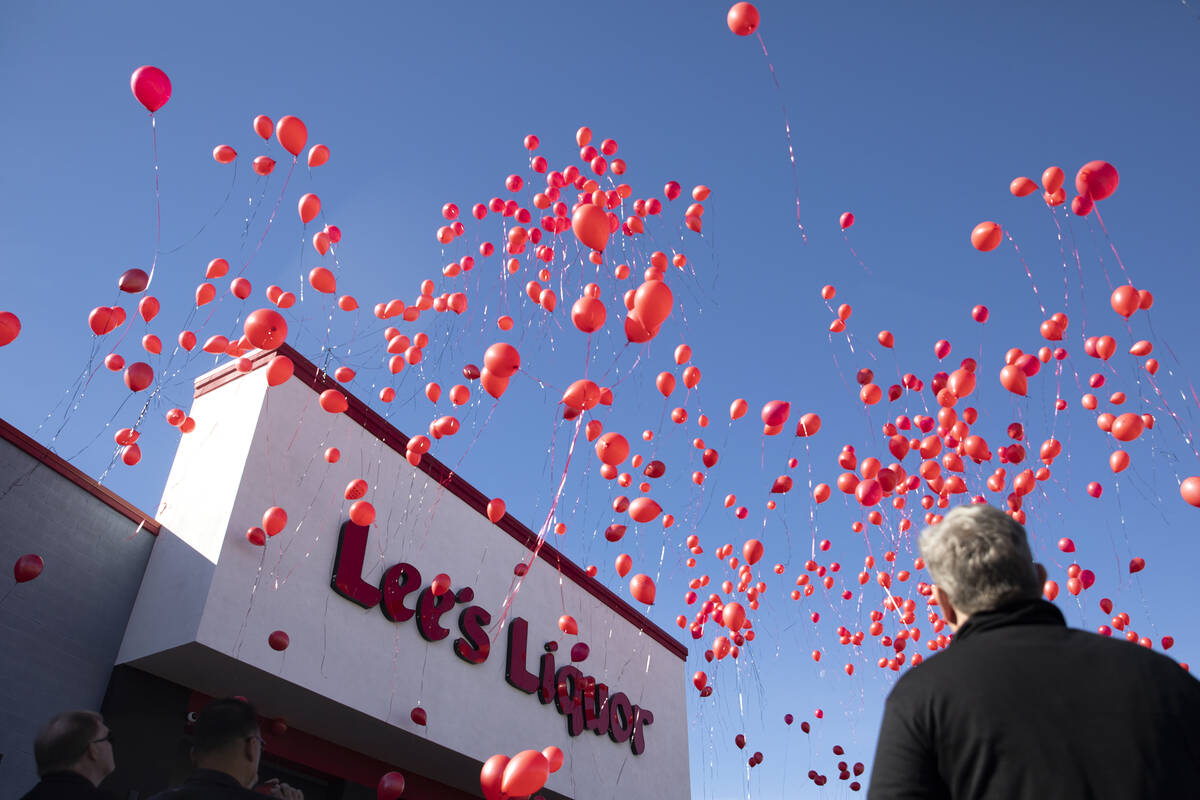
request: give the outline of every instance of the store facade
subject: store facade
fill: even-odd
[[[263,366],[274,354],[256,353],[249,373],[227,365],[198,379],[191,413],[197,428],[182,438],[154,521],[162,527],[149,550],[115,658],[105,706],[108,717],[148,733],[144,748],[159,748],[160,768],[123,777],[121,796],[149,791],[154,781],[177,781],[188,767],[178,741],[188,718],[208,697],[237,694],[251,698],[266,719],[267,770],[305,786],[313,797],[369,797],[379,774],[396,768],[409,778],[405,797],[479,797],[478,768],[492,754],[557,746],[565,753],[565,766],[546,783],[546,798],[689,797],[684,646],[508,515],[493,524],[486,515],[488,498],[426,453],[416,467],[406,459],[406,437],[310,363],[289,349],[296,373],[284,383],[268,388]],[[345,487],[361,478],[377,514],[372,525],[350,521]],[[288,523],[262,547],[245,536],[272,506],[286,511]],[[335,388],[347,396],[347,411],[329,414],[317,403],[320,392]],[[578,621],[579,635],[565,635],[557,625],[564,613]],[[324,457],[331,446],[341,453],[333,464]]]

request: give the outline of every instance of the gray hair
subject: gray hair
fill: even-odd
[[[1014,600],[1039,598],[1042,589],[1023,526],[994,506],[980,503],[954,508],[938,523],[925,529],[920,535],[919,548],[934,583],[948,594],[956,609],[967,615],[992,610]]]

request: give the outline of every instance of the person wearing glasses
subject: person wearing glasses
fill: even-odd
[[[249,800],[267,795],[287,800],[303,800],[303,792],[273,779],[256,786],[263,744],[256,712],[251,704],[239,697],[213,700],[198,714],[194,724],[192,742],[192,758],[195,769],[184,784],[154,795],[150,800]]]
[[[96,788],[115,768],[112,734],[100,714],[89,711],[70,711],[57,714],[38,732],[34,744],[34,755],[40,782],[21,800],[110,800],[109,795]]]

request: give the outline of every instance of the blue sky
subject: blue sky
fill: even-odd
[[[1186,580],[1197,555],[1195,511],[1178,500],[1177,479],[1200,471],[1188,443],[1198,408],[1187,392],[1199,357],[1190,306],[1197,287],[1197,110],[1200,22],[1185,4],[1156,2],[760,4],[762,36],[783,89],[776,90],[757,39],[732,36],[723,3],[475,4],[384,9],[362,4],[214,4],[188,9],[152,4],[26,6],[10,11],[0,38],[0,82],[10,114],[0,129],[3,308],[22,317],[22,336],[0,352],[9,383],[0,414],[96,476],[110,465],[112,428],[132,424],[139,409],[117,377],[101,371],[75,409],[63,403],[94,348],[86,312],[117,301],[116,277],[129,266],[149,267],[155,244],[150,121],[128,92],[129,73],[153,63],[171,75],[175,93],[157,118],[163,243],[153,290],[165,308],[151,330],[172,341],[211,257],[246,260],[287,171],[278,143],[258,141],[249,127],[254,115],[297,114],[333,153],[328,166],[294,173],[272,230],[247,271],[256,292],[242,309],[224,291],[208,333],[230,333],[272,282],[297,291],[299,275],[326,262],[306,244],[294,208],[300,192],[318,192],[326,221],[343,228],[339,282],[366,307],[357,321],[340,313],[326,339],[327,309],[310,297],[288,312],[293,344],[316,360],[324,344],[339,344],[331,359],[361,371],[351,390],[368,399],[387,381],[379,323],[366,310],[381,298],[413,299],[425,277],[453,292],[440,267],[503,233],[495,214],[445,249],[434,239],[443,203],[487,202],[514,171],[535,186],[521,139],[534,132],[554,167],[578,161],[573,132],[582,124],[618,141],[635,197],[659,196],[666,180],[712,186],[701,237],[681,227],[684,198],[670,205],[642,242],[614,242],[638,275],[651,249],[684,251],[695,274],[672,278],[677,310],[646,352],[625,348],[617,314],[624,286],[602,272],[610,325],[589,356],[567,313],[583,282],[597,275],[570,246],[553,264],[560,306],[550,320],[523,296],[530,267],[505,283],[498,258],[483,260],[465,281],[471,312],[421,319],[433,342],[420,369],[405,371],[389,419],[413,434],[449,409],[423,400],[424,380],[448,385],[495,340],[520,341],[526,370],[497,407],[474,401],[463,413],[464,431],[434,452],[536,529],[552,503],[574,427],[555,420],[559,391],[587,369],[621,381],[606,429],[660,434],[636,450],[669,466],[653,495],[680,520],[667,534],[650,524],[615,546],[602,539],[616,487],[602,480],[589,446],[578,445],[557,514],[570,530],[554,543],[623,593],[611,561],[622,548],[661,580],[653,618],[672,630],[687,580],[702,571],[724,580],[714,549],[757,535],[768,548],[762,564],[785,563],[754,619],[758,637],[737,662],[712,670],[701,657],[714,626],[692,648],[688,672],[708,668],[717,692],[692,706],[693,797],[777,796],[812,767],[831,776],[825,794],[845,794],[830,747],[869,764],[880,711],[895,674],[877,669],[878,643],[852,654],[837,643],[834,618],[856,630],[883,598],[787,600],[814,539],[828,538],[847,578],[859,569],[868,544],[848,526],[862,514],[837,496],[810,515],[807,480],[834,482],[841,446],[884,456],[880,425],[898,413],[924,413],[918,396],[863,411],[853,373],[870,366],[886,387],[898,370],[928,378],[968,356],[980,359],[977,430],[996,448],[1009,421],[1023,420],[1035,445],[1054,428],[1067,445],[1047,492],[1029,505],[1029,532],[1060,583],[1069,560],[1052,543],[1071,535],[1098,584],[1079,598],[1058,599],[1072,624],[1092,628],[1106,621],[1096,602],[1108,595],[1145,635],[1175,635],[1174,657],[1200,663]],[[1069,175],[1090,159],[1108,159],[1121,171],[1120,190],[1100,207],[1112,241],[1135,284],[1156,293],[1155,309],[1124,324],[1108,307],[1108,281],[1125,282],[1096,219],[1056,218],[1036,196],[1013,199],[1008,181],[1059,164]],[[1119,340],[1105,392],[1120,388],[1158,417],[1157,429],[1129,447],[1134,464],[1117,485],[1106,464],[1112,441],[1097,430],[1075,384],[1101,367],[1082,353],[1082,331]],[[104,482],[145,509],[156,507],[178,435],[161,421],[167,407],[190,404],[190,380],[216,362],[193,358],[168,383],[143,423],[143,463],[112,468]],[[1061,391],[1072,406],[1053,423],[1054,375],[1045,368],[1018,402],[995,380],[1007,348],[1040,346],[1038,299],[1071,318]],[[704,377],[688,403],[694,422],[675,427],[652,382],[686,340]],[[764,441],[755,414],[771,398],[823,416],[824,429],[807,444],[787,436]],[[1127,351],[1130,338],[1154,340],[1174,424]],[[970,248],[969,230],[983,219],[999,220],[1019,246],[1039,295],[1009,243],[986,255]],[[853,308],[854,347],[826,331],[831,317],[818,292],[827,283]],[[701,492],[691,482],[697,434],[722,451]],[[766,490],[794,454],[797,488],[767,513]],[[791,123],[806,244],[798,232],[782,105]],[[696,571],[684,567],[683,538],[694,531],[707,549]],[[268,182],[251,175],[249,160],[264,151],[281,163]],[[735,734],[744,732],[766,761],[748,774]],[[236,176],[208,155],[221,142],[240,150]],[[747,398],[752,413],[730,426],[726,408],[735,397]],[[896,536],[894,517],[869,540],[877,554]],[[743,521],[721,506],[728,492],[752,509]],[[836,226],[847,209],[858,217],[848,236],[862,267]],[[819,706],[826,714],[807,738],[797,728]],[[1131,579],[1123,567],[1133,555],[1146,557],[1148,569]],[[931,347],[941,337],[954,344],[940,368]],[[874,345],[880,328],[896,334],[894,353]],[[510,335],[494,327],[499,312],[518,320]],[[983,327],[968,314],[980,302],[992,311]],[[1083,494],[1090,479],[1106,484],[1100,501]],[[702,409],[713,421],[705,432],[693,424]],[[977,486],[993,466],[968,471]],[[121,352],[137,354],[133,332]]]

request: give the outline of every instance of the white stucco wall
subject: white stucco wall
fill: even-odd
[[[643,755],[590,731],[568,737],[565,717],[504,681],[508,628],[496,629],[516,566],[530,551],[347,416],[327,414],[318,405],[316,392],[296,378],[269,390],[261,369],[197,398],[191,411],[198,428],[183,439],[160,506],[159,519],[179,540],[157,544],[119,659],[171,677],[179,658],[164,655],[185,639],[327,698],[339,706],[411,732],[476,760],[554,744],[567,755],[562,771],[551,776],[547,788],[575,798],[681,798],[689,796],[684,661],[543,560],[536,558],[508,613],[529,620],[528,668],[535,673],[544,641],[558,641],[557,666],[565,665],[574,642],[586,641],[592,654],[576,667],[653,712]],[[453,653],[461,605],[440,620],[451,636],[431,644],[419,635],[415,619],[393,624],[377,608],[363,609],[329,588],[339,531],[351,504],[342,497],[347,482],[362,477],[372,485],[367,497],[379,512],[368,539],[364,581],[377,586],[385,568],[403,560],[419,568],[424,587],[440,572],[450,574],[454,589],[473,587],[474,601],[492,614],[490,658],[482,665],[467,664]],[[272,504],[288,510],[288,526],[262,549],[247,543],[245,533]],[[284,653],[269,649],[266,639],[273,630],[286,630],[292,643]],[[579,637],[563,636],[556,624],[563,612],[579,621]],[[428,711],[428,727],[415,726],[408,715],[417,704]],[[341,449],[341,461],[330,466],[322,458],[329,445]],[[311,732],[337,741],[338,723]]]

